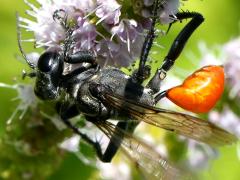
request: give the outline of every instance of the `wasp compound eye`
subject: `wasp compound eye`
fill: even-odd
[[[46,52],[44,53],[43,53],[40,57],[38,61],[38,65],[37,65],[39,70],[42,72],[50,72],[52,70],[56,63],[56,58],[57,60],[58,54],[55,52]]]

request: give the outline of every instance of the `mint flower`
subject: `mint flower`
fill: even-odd
[[[99,63],[102,65],[111,65],[119,67],[128,66],[139,57],[146,31],[149,27],[149,17],[151,17],[153,1],[139,0],[135,4],[134,0],[130,1],[104,0],[64,0],[60,1],[56,0],[37,0],[39,6],[37,7],[25,0],[25,3],[31,8],[25,12],[32,17],[31,20],[27,18],[20,18],[21,26],[27,30],[25,31],[32,31],[34,34],[34,39],[26,40],[24,41],[35,41],[36,47],[43,47],[47,49],[63,50],[63,43],[66,37],[66,29],[58,22],[53,18],[53,14],[60,10],[65,13],[68,22],[74,27],[72,36],[74,40],[72,47],[72,52],[83,50],[88,50],[97,55]],[[162,4],[159,13],[161,23],[170,23],[172,20],[169,15],[173,16],[178,10],[179,4],[179,0],[167,0],[161,2]],[[136,9],[135,5],[140,4],[142,4],[140,11],[145,13],[133,13]],[[121,11],[125,9],[125,13]]]
[[[161,7],[158,14],[159,14],[160,19],[160,23],[165,24],[171,23],[173,20],[173,18],[178,11],[180,4],[179,0],[163,0],[159,3],[161,3]],[[136,4],[135,11],[137,11],[142,16],[147,18],[151,16],[151,8],[148,7],[151,7],[153,5],[154,1],[155,0],[131,0]]]
[[[225,57],[226,61],[224,66],[225,68],[226,76],[229,86],[231,86],[230,95],[231,98],[235,98],[236,97],[240,98],[240,84],[239,80],[240,74],[240,38],[237,38],[224,45],[223,50],[225,53]]]
[[[96,11],[96,16],[100,18],[100,20],[96,23],[98,24],[103,21],[107,24],[114,25],[115,25],[120,22],[119,21],[121,13],[120,8],[122,7],[114,0],[97,0],[97,3],[98,7]]]
[[[240,117],[238,117],[230,108],[226,106],[222,112],[220,112],[214,111],[210,112],[209,116],[209,120],[221,127],[236,135],[236,136],[240,138]]]
[[[200,143],[197,142],[193,140],[188,140],[187,147],[188,148],[187,155],[187,160],[189,168],[194,171],[197,171],[205,169],[208,167],[209,167],[209,162],[212,160],[217,158],[218,154],[218,152],[214,149],[207,145]]]
[[[93,25],[88,21],[82,17],[78,17],[77,22],[78,28],[74,31],[73,35],[75,39],[76,43],[74,49],[75,47],[75,51],[78,51],[82,49],[89,50],[90,50],[95,47],[95,42],[94,42],[96,38],[97,34],[96,27]]]
[[[36,107],[38,102],[33,90],[33,86],[30,84],[20,84],[10,85],[2,83],[0,83],[0,87],[7,88],[9,88],[17,91],[18,94],[19,95],[12,100],[20,100],[20,102],[15,110],[12,114],[10,118],[7,120],[7,124],[10,124],[18,112],[21,112],[19,119],[22,119],[27,111],[29,107],[34,108]]]

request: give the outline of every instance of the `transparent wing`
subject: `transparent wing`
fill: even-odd
[[[227,144],[231,144],[237,141],[237,137],[233,135],[226,131],[207,121],[200,119],[196,117],[172,111],[162,109],[153,107],[146,105],[137,103],[130,100],[125,99],[124,97],[113,95],[106,93],[104,96],[106,101],[114,107],[119,110],[129,113],[132,118],[141,121],[143,121],[149,124],[171,131],[175,132],[186,137],[194,139],[198,141],[206,143],[212,146],[218,146]]]
[[[185,171],[181,171],[168,163],[163,157],[155,151],[154,151],[152,147],[141,141],[135,137],[133,135],[126,132],[117,127],[113,124],[107,121],[102,122],[100,121],[96,121],[98,122],[93,122],[105,135],[109,137],[109,138],[114,137],[114,143],[115,141],[117,145],[119,141],[120,142],[122,142],[120,148],[136,166],[140,171],[146,179],[169,179],[167,178],[174,179],[179,179],[180,175],[185,177],[189,175],[182,173]],[[122,139],[123,135],[125,137]]]

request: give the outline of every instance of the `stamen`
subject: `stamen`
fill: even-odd
[[[19,110],[19,105],[14,111],[10,117],[7,121],[6,123],[7,125],[11,124],[14,118]]]
[[[110,16],[110,14],[106,14],[106,15],[101,18],[101,19],[96,22],[96,26],[97,25],[103,21],[109,16]]]
[[[130,52],[130,44],[129,31],[128,30],[126,31],[127,35],[127,47],[129,54]]]
[[[22,38],[21,42],[35,42],[35,39],[29,39],[23,40]]]
[[[107,40],[107,39],[103,34],[98,31],[95,32],[105,40]]]
[[[22,119],[26,113],[28,109],[28,107],[24,108],[26,109],[23,109],[22,113],[20,114],[19,119],[22,120]],[[20,108],[19,110],[21,110]]]
[[[25,4],[27,4],[34,12],[38,12],[38,8],[36,7],[31,3],[27,0],[24,0]]]
[[[83,19],[87,19],[90,15],[94,14],[97,10],[103,6],[103,4],[100,5],[90,12],[85,16],[84,15]]]
[[[34,17],[32,18],[36,18],[37,17],[37,13],[33,11],[27,10],[24,12],[28,15]]]

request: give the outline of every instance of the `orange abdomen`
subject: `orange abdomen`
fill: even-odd
[[[172,88],[167,91],[167,96],[172,102],[181,107],[189,111],[197,113],[204,113],[209,111],[216,103],[221,96],[223,92],[224,88],[224,71],[222,66],[206,66],[202,68],[201,68],[185,79],[182,85],[178,86]]]

